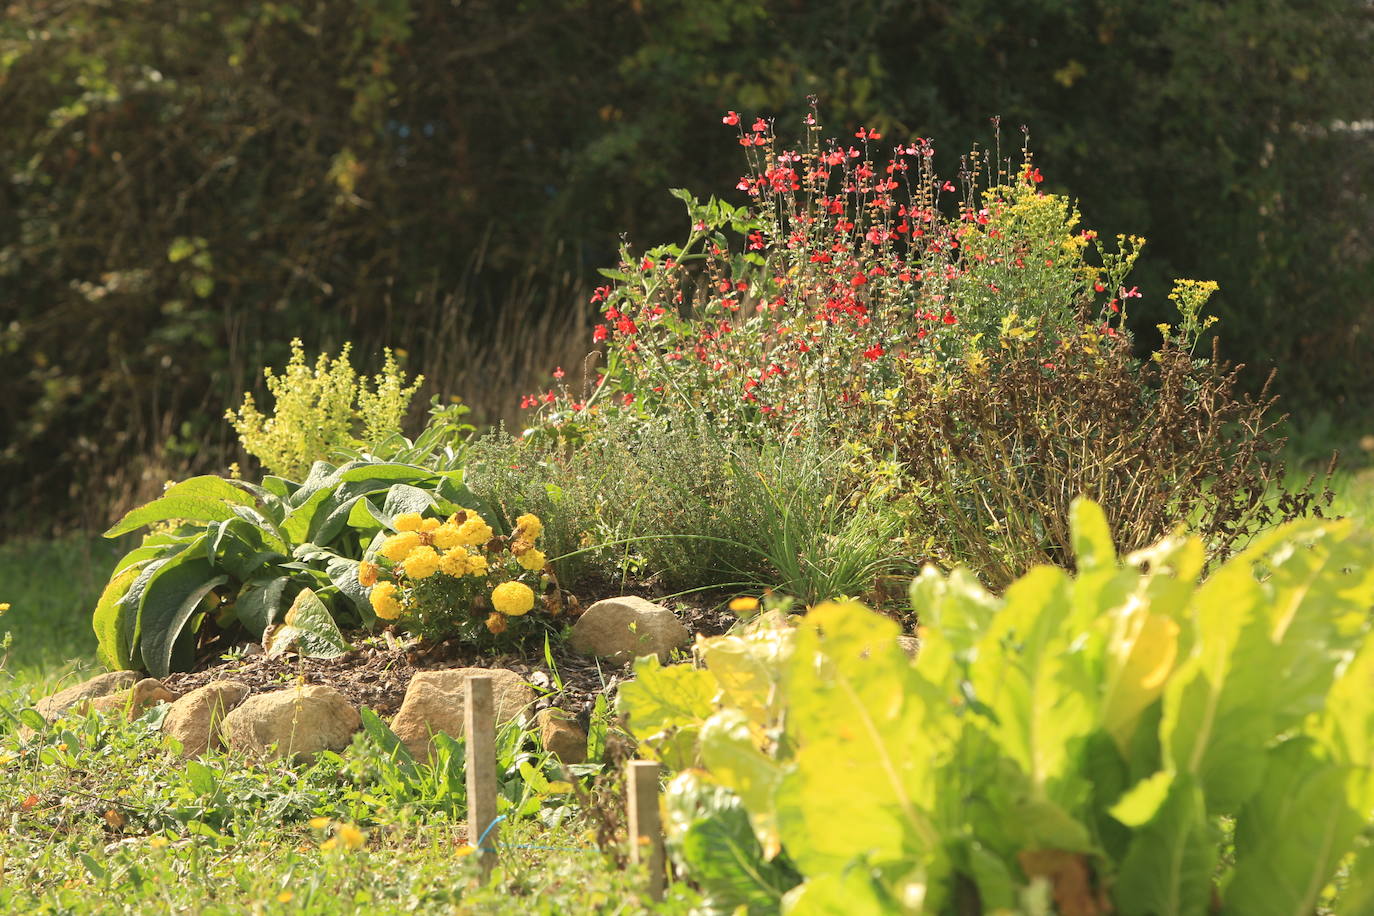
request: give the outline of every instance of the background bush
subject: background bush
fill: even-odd
[[[1007,130],[1027,123],[1049,180],[1080,193],[1084,219],[1108,236],[1130,230],[1153,240],[1137,268],[1144,297],[1131,316],[1146,330],[1165,312],[1166,276],[1217,278],[1226,357],[1251,363],[1254,381],[1275,364],[1288,406],[1348,408],[1368,392],[1372,141],[1356,122],[1371,118],[1371,10],[1355,0],[1196,2],[1076,0],[799,4],[782,0],[475,0],[458,5],[432,0],[247,4],[210,0],[148,5],[30,0],[9,5],[0,33],[0,348],[7,369],[0,407],[0,537],[40,505],[85,505],[98,522],[171,476],[221,467],[237,454],[218,412],[253,384],[258,366],[283,364],[294,334],[313,352],[353,339],[364,361],[395,345],[432,387],[469,398],[479,420],[512,415],[517,397],[551,367],[580,357],[588,268],[613,262],[621,231],[643,245],[680,234],[681,212],[661,189],[730,187],[739,173],[738,149],[718,132],[725,108],[796,118],[817,93],[828,123],[939,137],[948,155],[992,134],[985,119],[1000,114]]]

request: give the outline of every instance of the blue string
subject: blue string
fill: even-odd
[[[521,844],[502,844],[498,846],[488,847],[483,845],[490,832],[502,821],[507,819],[507,815],[498,815],[480,835],[475,845],[478,850],[485,852],[494,852],[498,849],[522,849],[552,851],[592,853],[600,850],[578,847],[561,847]]]

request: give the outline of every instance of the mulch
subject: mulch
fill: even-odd
[[[631,665],[613,665],[572,652],[560,641],[549,646],[554,665],[550,668],[540,648],[537,658],[526,655],[482,655],[454,640],[424,646],[388,633],[376,634],[351,634],[353,650],[335,659],[308,658],[289,653],[269,659],[257,646],[240,647],[246,654],[229,653],[231,658],[211,657],[192,672],[172,673],[162,683],[178,696],[216,680],[234,679],[243,683],[255,694],[302,684],[332,686],[357,707],[366,706],[386,719],[398,712],[412,675],[421,671],[461,667],[506,668],[522,676],[540,692],[535,709],[555,706],[586,721],[599,693],[613,699],[617,686],[632,676]],[[659,601],[672,609],[691,632],[709,636],[724,633],[735,619],[726,610],[683,601]],[[631,594],[648,590],[631,588],[618,593]]]

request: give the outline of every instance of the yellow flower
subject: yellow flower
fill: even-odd
[[[437,527],[433,532],[432,539],[434,546],[446,550],[459,546],[463,540],[459,525],[452,522],[447,522]]]
[[[490,526],[478,516],[472,514],[459,527],[459,543],[464,546],[477,546],[485,543],[493,537],[493,532]]]
[[[329,818],[325,817],[315,817],[308,822],[310,827],[313,829],[320,830],[325,829],[331,822]]]
[[[543,531],[542,521],[536,516],[528,513],[517,518],[515,535],[517,539],[523,539],[534,540],[540,537]]]
[[[441,557],[439,564],[439,571],[455,578],[461,577],[468,574],[468,555],[466,550],[461,548],[447,550]]]
[[[500,613],[494,612],[486,619],[485,624],[488,630],[494,635],[499,635],[507,629],[506,617]]]
[[[289,903],[294,897],[294,893],[288,890],[279,893],[276,898],[279,903]]]
[[[742,596],[732,599],[729,603],[729,608],[732,612],[739,613],[751,612],[757,610],[759,606],[759,602],[756,597],[748,596]]]
[[[0,603],[0,613],[2,613],[11,610],[11,604],[7,602],[5,603]]]
[[[422,531],[423,519],[419,512],[407,512],[396,516],[393,523],[395,528],[399,532],[411,531],[416,532]]]
[[[438,570],[440,563],[440,556],[432,547],[422,546],[413,550],[402,563],[406,575],[414,579],[423,579],[428,577]]]
[[[406,557],[415,549],[421,545],[421,538],[417,532],[406,531],[392,535],[385,539],[379,551],[384,556],[394,562],[400,561]]]
[[[488,571],[488,561],[485,556],[478,554],[468,554],[467,559],[467,575],[476,577],[485,576]]]
[[[389,620],[393,620],[400,617],[403,609],[397,596],[398,590],[395,584],[390,582],[381,582],[372,588],[369,596],[372,607],[379,618]]]
[[[366,835],[354,825],[350,824],[341,824],[337,830],[337,835],[344,847],[350,850],[355,850],[362,847],[366,839]]]
[[[358,569],[358,583],[364,587],[370,587],[376,584],[378,580],[378,566],[374,563],[366,561],[360,561]]]
[[[169,842],[164,836],[152,836],[149,840],[149,844],[152,848],[157,849],[165,848]]]
[[[522,583],[512,581],[503,583],[495,588],[491,594],[492,606],[498,611],[509,616],[522,616],[532,609],[534,602],[534,593],[530,588]]]
[[[536,572],[542,570],[545,566],[547,561],[545,555],[539,550],[531,548],[517,555],[516,560],[519,565],[525,569]]]

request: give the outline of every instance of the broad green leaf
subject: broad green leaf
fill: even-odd
[[[1374,843],[1366,838],[1353,856],[1347,874],[1345,884],[1338,899],[1335,911],[1339,916],[1367,916],[1374,911]]]
[[[781,912],[787,916],[834,916],[839,913],[848,916],[886,916],[894,912],[923,912],[924,886],[914,882],[910,901],[901,909],[895,909],[892,902],[881,895],[868,871],[859,867],[846,871],[821,875],[810,878],[789,892],[784,900]]]
[[[1201,792],[1192,777],[1181,776],[1172,783],[1167,797],[1151,821],[1135,833],[1112,890],[1118,911],[1124,916],[1202,916],[1210,911],[1212,878],[1217,856],[1217,838],[1209,824]]]
[[[1023,769],[1037,789],[1044,790],[1070,772],[1072,743],[1096,729],[1096,685],[1085,682],[1081,657],[1075,655],[1074,644],[1079,634],[1062,627],[1072,605],[1069,577],[1060,569],[1037,566],[1007,589],[1005,604],[978,644],[978,655],[970,670],[980,700],[992,710],[992,729],[1005,753]]]
[[[362,728],[368,739],[388,756],[403,772],[409,778],[415,778],[417,767],[415,759],[402,741],[373,710],[364,706],[359,708],[359,712]]]
[[[132,647],[128,638],[132,630],[122,618],[132,612],[121,603],[123,598],[149,560],[142,560],[123,568],[113,576],[103,590],[93,613],[92,622],[98,643],[97,651],[101,662],[110,670],[128,670],[132,661]]]
[[[190,760],[185,763],[185,775],[192,790],[199,796],[209,796],[214,794],[217,786],[217,780],[215,771],[199,761]]]
[[[771,723],[779,711],[781,696],[777,688],[782,664],[790,653],[793,633],[790,629],[756,631],[747,639],[734,636],[727,636],[704,640],[699,644],[698,656],[719,682],[723,699],[737,707],[753,722],[761,726]]]
[[[388,527],[394,527],[394,517],[407,512],[425,514],[439,501],[434,492],[407,484],[395,484],[387,489],[382,508]]]
[[[1350,807],[1345,786],[1350,769],[1321,760],[1314,743],[1307,739],[1288,740],[1270,752],[1263,785],[1242,810],[1236,822],[1236,866],[1224,899],[1229,911],[1257,916],[1307,916],[1317,911],[1322,891],[1333,877],[1338,864],[1364,826],[1364,816]]]
[[[690,770],[678,775],[669,783],[665,796],[673,852],[703,892],[703,905],[709,912],[736,913],[741,906],[749,914],[776,913],[783,896],[798,881],[798,876],[780,861],[766,861],[740,800],[726,789],[706,783]]]
[[[115,617],[118,639],[123,644],[129,646],[130,664],[133,665],[141,661],[139,653],[140,631],[140,608],[144,594],[152,578],[161,568],[174,559],[179,554],[173,554],[160,557],[143,565],[137,576],[118,601],[119,609]]]
[[[972,574],[964,568],[957,568],[947,576],[934,566],[925,566],[910,587],[910,604],[924,626],[940,630],[957,653],[969,650],[988,628],[1003,604],[1001,600],[987,592]]]
[[[158,569],[149,580],[139,605],[139,626],[138,645],[144,668],[152,677],[163,678],[170,672],[174,646],[195,609],[210,590],[228,580],[223,574],[217,575],[208,560],[187,550]]]
[[[674,728],[685,726],[698,726],[713,712],[713,699],[718,689],[716,678],[709,671],[696,669],[689,665],[662,666],[654,655],[637,659],[634,667],[635,678],[621,687],[617,695],[617,712],[626,718],[631,732],[638,739],[651,741]]]
[[[285,547],[269,532],[266,539],[262,530],[243,518],[235,518],[211,524],[207,532],[209,538],[207,544],[208,556],[215,567],[226,572],[236,580],[245,581],[257,577],[268,567],[288,557],[277,547]]]
[[[298,593],[281,626],[271,634],[264,648],[267,657],[276,657],[291,649],[303,656],[317,658],[335,658],[348,652],[351,647],[343,636],[329,611],[313,590],[307,588]]]
[[[348,558],[335,556],[326,561],[326,572],[330,580],[358,614],[361,622],[366,626],[371,626],[377,619],[369,597],[369,589],[361,585],[358,579],[359,562]]]
[[[848,862],[861,857],[873,862],[893,862],[934,849],[939,840],[929,815],[935,789],[932,738],[924,733],[925,704],[915,686],[915,671],[895,640],[900,630],[894,622],[853,603],[821,605],[808,614],[798,629],[795,648],[784,667],[783,689],[789,702],[786,739],[795,749],[795,766],[777,790],[778,821],[784,845],[804,873],[814,875],[842,869]]]
[[[238,619],[256,640],[260,642],[267,627],[281,620],[290,604],[287,597],[292,578],[286,574],[248,581],[241,590],[235,604]]]
[[[1070,509],[1071,537],[1078,570],[1082,572],[1105,567],[1116,567],[1116,555],[1110,528],[1106,514],[1097,502],[1081,497],[1073,500]]]
[[[1168,679],[1174,670],[1178,657],[1180,627],[1172,618],[1151,612],[1146,605],[1136,602],[1115,616],[1107,647],[1106,677],[1099,715],[1100,724],[1117,743],[1123,754],[1128,752],[1136,725],[1145,709],[1162,696]]]
[[[1140,827],[1154,819],[1164,801],[1168,798],[1174,777],[1170,771],[1162,770],[1136,784],[1121,797],[1109,810],[1112,817],[1129,827]]]
[[[767,858],[772,859],[779,852],[781,842],[776,817],[776,793],[785,771],[783,767],[760,750],[748,719],[739,710],[726,708],[712,715],[701,727],[699,735],[702,762],[715,780],[738,795],[750,814],[757,835]]]
[[[216,521],[235,517],[230,505],[252,505],[252,497],[226,480],[213,474],[188,479],[169,488],[161,497],[131,511],[104,533],[105,537],[113,538],[146,525],[173,519],[183,519],[195,521]]]

